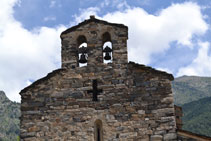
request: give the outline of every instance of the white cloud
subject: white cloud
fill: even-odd
[[[164,71],[168,73],[173,74],[173,72],[168,68],[156,68],[157,70]]]
[[[51,0],[50,3],[49,7],[52,8],[55,6],[56,2],[55,0]]]
[[[49,16],[47,17],[46,17],[43,19],[45,22],[50,21],[55,21],[56,19],[57,18],[53,16]]]
[[[113,4],[117,6],[116,7],[120,10],[127,9],[131,7],[128,5],[126,0],[116,0],[116,3]],[[114,2],[115,2],[115,1],[114,0]]]
[[[200,47],[200,49],[199,49],[197,57],[194,59],[192,63],[187,66],[180,68],[177,74],[177,76],[187,75],[192,76],[192,75],[201,76],[199,75],[207,76],[211,76],[211,54],[209,54],[210,44],[209,42],[199,42],[198,44]]]
[[[107,20],[112,22],[123,23],[129,27],[129,38],[128,42],[129,56],[129,60],[135,61],[140,63],[149,64],[151,60],[151,55],[154,54],[161,53],[165,51],[170,48],[170,43],[174,41],[180,44],[187,46],[192,47],[192,42],[191,40],[194,35],[202,35],[208,30],[208,26],[204,20],[202,14],[198,5],[194,3],[188,2],[189,3],[178,4],[174,4],[165,9],[161,10],[157,15],[153,15],[149,14],[141,8],[136,8],[128,9],[123,12],[118,12],[110,13],[104,16],[103,19]]]
[[[150,5],[151,0],[137,0],[139,4],[144,5]]]
[[[103,0],[105,1],[101,2],[100,7],[103,8],[108,6],[117,8],[118,10],[122,10],[130,8],[130,7],[127,2],[126,0]]]
[[[32,30],[34,31],[29,31],[23,28],[21,24],[13,18],[13,10],[12,8],[17,1],[13,0],[4,0],[0,2],[0,4],[3,9],[0,13],[0,74],[0,89],[5,91],[7,95],[11,100],[20,101],[20,96],[18,95],[19,91],[29,84],[29,79],[35,80],[46,75],[46,74],[54,69],[59,67],[60,63],[60,34],[65,28],[61,26],[54,29],[46,27],[42,27]]]
[[[104,0],[100,5],[103,9],[104,7],[109,5],[110,4],[110,0]]]
[[[78,15],[74,15],[74,17],[75,21],[70,23],[70,25],[74,25],[79,23],[86,19],[89,19],[90,17],[90,15],[96,15],[97,17],[97,12],[101,11],[100,10],[99,8],[95,7],[91,7],[87,9],[80,9],[80,14]]]

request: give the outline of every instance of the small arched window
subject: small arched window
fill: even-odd
[[[81,35],[80,35],[77,40],[78,50],[78,66],[81,67],[83,66],[87,66],[88,53],[87,46],[87,41],[85,36]]]
[[[95,121],[94,130],[94,135],[95,141],[103,141],[103,132],[102,125],[102,121],[98,119],[98,120]]]
[[[112,51],[112,46],[111,37],[109,33],[107,32],[105,32],[102,37],[103,45],[103,63],[112,63],[113,58],[112,54],[113,56]]]

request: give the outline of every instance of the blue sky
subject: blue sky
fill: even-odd
[[[98,18],[112,22],[123,23],[129,27],[128,53],[130,61],[134,61],[138,63],[147,65],[157,69],[163,70],[173,74],[176,78],[183,75],[211,76],[211,33],[210,29],[211,19],[211,0],[132,0],[77,0],[79,1],[71,0],[1,0],[0,3],[0,77],[0,90],[4,90],[11,100],[20,101],[19,91],[36,80],[44,76],[51,71],[60,67],[60,62],[61,58],[60,54],[61,42],[59,37],[61,32],[70,27],[77,24],[90,16],[94,14]]]

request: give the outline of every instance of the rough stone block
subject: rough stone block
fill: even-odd
[[[177,137],[176,133],[167,133],[169,134],[164,134],[164,140],[167,141],[171,140],[175,140]]]
[[[163,140],[163,136],[161,135],[153,135],[150,137],[150,141],[162,141]]]

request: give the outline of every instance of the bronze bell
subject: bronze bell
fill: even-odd
[[[82,53],[80,56],[79,63],[87,63],[87,61],[85,53]]]
[[[82,46],[83,47],[79,48],[78,53],[80,54],[81,53],[79,60],[79,63],[83,63],[81,64],[86,63],[87,63],[87,56],[88,56],[87,52],[88,52],[86,47]]]
[[[106,60],[110,60],[111,58],[110,54],[111,53],[107,52],[106,51],[104,59]]]
[[[106,46],[103,51],[104,53],[105,51],[105,55],[104,59],[107,60],[111,60],[111,55],[112,49],[107,46]]]

